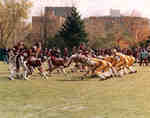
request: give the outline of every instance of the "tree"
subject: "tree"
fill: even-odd
[[[88,45],[92,48],[112,48],[117,46],[117,41],[115,35],[115,33],[112,33],[108,32],[110,33],[106,33],[104,37],[98,37],[93,40],[90,40],[88,43]]]
[[[43,45],[47,48],[58,47],[56,48],[65,49],[63,48],[67,47],[64,41],[61,37],[51,37],[47,38],[47,40],[45,41],[45,45]],[[59,42],[59,43],[58,44],[58,42]]]
[[[0,43],[1,41],[0,46],[1,48],[5,48],[9,46],[8,45],[9,40],[10,40],[14,39],[17,33],[18,28],[17,30],[18,25],[20,25],[20,21],[21,22],[28,18],[28,11],[30,7],[31,9],[32,3],[26,0],[3,0],[5,1],[0,1]]]
[[[146,48],[150,46],[150,40],[144,40],[139,42],[138,41],[138,45],[141,47]]]
[[[24,42],[27,47],[31,47],[34,43],[33,39],[32,38],[32,24],[30,23],[25,22],[21,22],[20,27],[18,27],[18,33],[17,31],[16,41],[21,40]]]
[[[72,7],[72,11],[71,12],[67,17],[64,24],[61,28],[59,32],[58,33],[57,37],[61,37],[64,41],[69,49],[72,49],[73,46],[78,46],[81,44],[79,43],[85,42],[86,44],[88,40],[87,39],[87,33],[85,31],[84,23],[79,14],[77,11],[78,10],[74,7]]]

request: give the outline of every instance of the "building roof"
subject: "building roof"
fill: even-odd
[[[113,17],[120,17],[121,16],[120,11],[119,9],[111,9],[110,11],[110,15]]]
[[[72,7],[45,7],[45,14],[48,14],[46,13],[52,10],[55,12],[55,16],[61,16],[65,17],[69,15],[71,12]]]

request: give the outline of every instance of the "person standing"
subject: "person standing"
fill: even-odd
[[[3,59],[4,63],[8,64],[8,48],[6,48],[2,51],[4,51],[3,53],[4,55],[3,54]]]

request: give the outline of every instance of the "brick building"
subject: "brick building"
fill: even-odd
[[[85,25],[85,29],[88,34],[88,39],[92,41],[92,40],[97,39],[100,37],[106,37],[107,32],[111,32],[115,33],[116,37],[116,39],[121,47],[127,47],[128,45],[128,39],[127,41],[126,37],[122,36],[122,33],[126,32],[132,35],[132,37],[131,38],[136,41],[146,40],[149,35],[150,37],[150,30],[149,19],[138,17],[120,16],[122,17],[103,16],[105,17],[93,17],[85,18],[84,21]],[[40,41],[38,40],[44,41],[45,38],[53,36],[57,33],[60,27],[61,27],[65,20],[66,16],[68,16],[71,12],[72,7],[45,7],[45,11],[43,15],[44,16],[36,16],[32,17],[32,38],[35,40]],[[118,13],[119,13],[119,11],[115,12]]]
[[[91,41],[97,39],[99,39],[101,37],[105,37],[108,32],[114,33],[118,44],[122,47],[127,47],[129,46],[129,42],[124,35],[123,37],[122,35],[124,32],[129,34],[133,36],[131,38],[136,42],[144,40],[147,40],[150,35],[150,30],[149,19],[140,17],[128,17],[124,16],[118,17],[105,16],[103,17],[91,17],[84,19],[85,27],[86,32],[87,30],[88,35],[88,39]]]
[[[45,13],[41,16],[33,16],[32,19],[32,37],[33,39],[38,41],[51,36],[51,37],[55,35],[64,22],[66,17],[71,13],[71,11],[72,7],[45,7],[44,12]]]
[[[111,9],[110,12],[110,16],[113,17],[120,17],[121,15],[120,10],[118,9]]]

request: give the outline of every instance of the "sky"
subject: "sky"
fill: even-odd
[[[29,0],[33,2],[33,8],[31,10],[31,15],[34,16],[39,15],[41,11],[41,8],[44,8],[46,6],[70,6],[75,5],[78,9],[82,17],[96,16],[100,16],[109,15],[109,12],[111,8],[114,9],[120,9],[121,13],[124,14],[128,14],[135,10],[139,13],[140,13],[142,17],[146,17],[150,18],[150,0]]]

